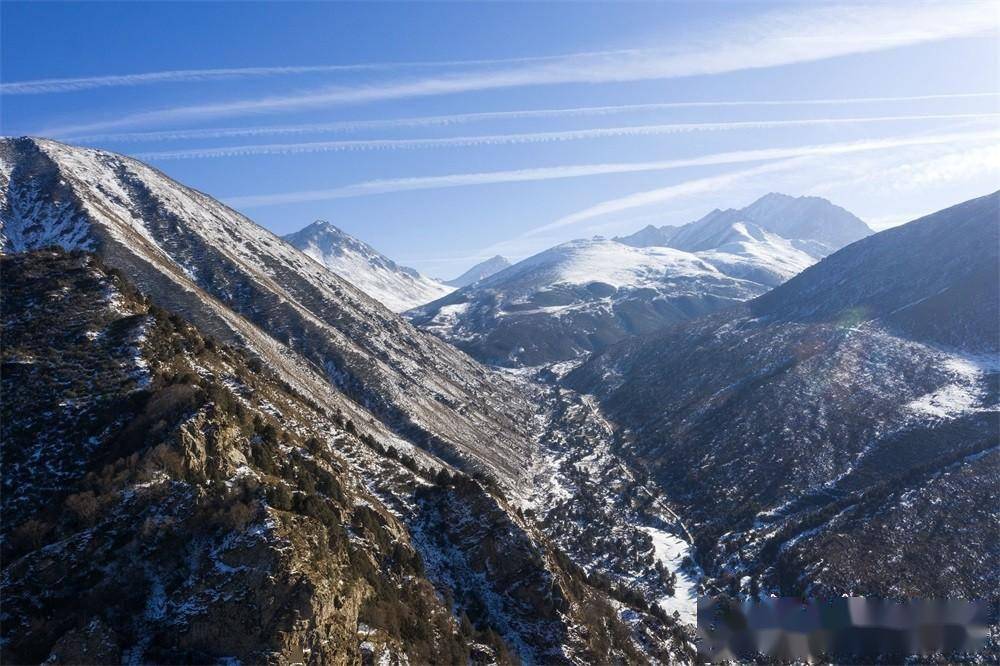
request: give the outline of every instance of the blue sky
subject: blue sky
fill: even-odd
[[[319,218],[328,219],[394,258],[433,276],[453,277],[478,260],[499,252],[516,259],[572,237],[629,233],[647,224],[683,224],[716,207],[742,206],[768,191],[825,196],[881,229],[997,188],[1000,171],[1000,61],[998,4],[972,2],[902,3],[735,2],[492,4],[2,3],[2,133],[39,135],[139,156],[181,182],[220,198],[277,233],[289,233]]]

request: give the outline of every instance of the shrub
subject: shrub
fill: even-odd
[[[88,526],[93,525],[96,520],[98,506],[98,502],[95,494],[91,491],[85,491],[80,493],[69,495],[64,501],[64,505],[72,515],[81,525]]]

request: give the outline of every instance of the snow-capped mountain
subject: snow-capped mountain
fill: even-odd
[[[569,390],[548,398],[547,389],[489,370],[435,337],[420,331],[323,266],[238,213],[131,158],[26,137],[0,141],[0,245],[3,251],[4,360],[0,445],[4,461],[3,596],[16,601],[3,625],[2,661],[242,661],[246,663],[341,659],[420,663],[457,661],[575,663],[691,660],[690,634],[649,599],[667,598],[674,562],[665,556],[656,570],[652,538],[640,527],[637,483],[626,479],[614,501],[600,502],[598,537],[581,541],[570,522],[522,516],[519,507],[564,511],[588,499],[585,484],[570,483],[575,463],[609,437],[597,412]],[[640,519],[671,530],[664,510],[649,509]],[[539,476],[567,479],[565,487],[536,487]],[[58,586],[50,584],[53,563],[61,570]],[[615,471],[615,458],[605,454],[603,469]]]
[[[599,239],[573,241],[535,255],[497,274],[408,313],[412,321],[448,340],[484,362],[504,366],[535,365],[574,359],[631,335],[644,333],[757,296],[802,271],[847,239],[861,238],[871,232],[866,225],[848,212],[822,199],[770,194],[741,210],[715,211],[683,227],[648,227],[631,236],[612,240]]]
[[[567,242],[526,259],[490,277],[407,314],[415,324],[437,334],[485,362],[505,366],[534,365],[569,359],[619,340],[625,336],[648,331],[751,298],[766,291],[766,286],[729,276],[692,253],[669,248],[635,248],[610,240],[597,238]]]
[[[793,197],[772,192],[742,209],[714,210],[698,220],[682,226],[648,227],[632,235],[616,239],[626,244],[641,247],[659,245],[681,249],[698,254],[727,274],[745,278],[771,286],[776,286],[828,254],[873,232],[866,224],[848,211],[819,197]]]
[[[445,284],[455,288],[462,288],[479,281],[496,273],[510,266],[510,262],[504,257],[500,255],[496,255],[488,259],[475,265],[456,278],[446,281]]]
[[[454,290],[447,285],[422,275],[414,269],[398,265],[367,244],[352,236],[326,221],[319,220],[296,232],[282,237],[287,242],[394,311],[399,312],[430,302]]]
[[[994,193],[861,240],[833,254],[772,291],[724,315],[715,315],[626,341],[595,355],[566,377],[567,386],[596,395],[608,419],[627,432],[618,452],[651,475],[687,519],[709,580],[722,589],[816,595],[925,596],[979,598],[992,594],[1000,574],[996,549],[1000,511],[995,499],[1000,461],[1000,329],[1000,193]]]

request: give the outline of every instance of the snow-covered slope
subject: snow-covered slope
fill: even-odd
[[[569,387],[597,396],[609,420],[633,435],[619,452],[650,474],[686,517],[709,575],[720,585],[786,594],[965,597],[989,596],[1000,578],[997,490],[1000,479],[1000,402],[1000,192],[862,239],[827,257],[779,287],[724,316],[715,315],[626,341],[595,355],[566,376]]]
[[[482,286],[487,287],[495,284],[516,285],[525,290],[540,286],[559,285],[585,286],[595,282],[617,288],[637,288],[654,286],[666,275],[675,276],[682,279],[717,278],[721,277],[717,270],[691,253],[664,247],[633,248],[611,240],[595,239],[570,241],[530,257],[495,278],[484,281]]]
[[[445,284],[457,288],[461,288],[467,286],[492,275],[510,266],[510,262],[504,257],[500,255],[496,255],[475,265],[456,278],[446,281]]]
[[[715,237],[710,248],[695,252],[695,254],[724,273],[770,286],[778,285],[815,263],[816,257],[789,240],[749,222],[733,222],[725,225]]]
[[[632,235],[617,239],[624,243],[639,247],[658,245],[672,247],[696,253],[726,273],[774,286],[778,285],[830,253],[871,233],[870,229],[856,216],[824,199],[816,197],[793,197],[772,192],[741,209],[714,210],[698,220],[682,226],[647,227]]]
[[[571,359],[635,333],[650,331],[664,325],[731,305],[765,292],[766,286],[726,275],[694,254],[670,248],[634,248],[605,238],[570,241],[528,258],[488,278],[408,313],[414,323],[439,335],[483,361],[504,366],[530,366]]]
[[[437,299],[454,290],[449,286],[422,275],[413,269],[398,265],[367,244],[325,221],[319,220],[296,232],[283,237],[287,242],[394,311],[400,312]]]
[[[745,219],[788,239],[798,239],[822,243],[828,248],[827,254],[871,234],[872,230],[860,219],[845,209],[819,197],[806,196],[796,197],[778,193],[769,193],[740,211]]]

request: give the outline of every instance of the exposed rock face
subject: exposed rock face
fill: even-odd
[[[576,390],[595,393],[611,419],[623,429],[617,451],[648,472],[681,511],[695,535],[702,562],[718,587],[749,591],[759,589],[788,594],[860,594],[878,596],[989,596],[1000,581],[997,489],[1000,485],[1000,459],[998,423],[1000,260],[1000,194],[992,194],[867,238],[826,258],[797,277],[730,314],[691,322],[608,349],[572,372],[565,381]]]
[[[324,409],[241,350],[221,344],[155,305],[91,255],[49,250],[3,258],[4,345],[3,356],[2,452],[5,463],[3,506],[3,662],[104,663],[120,660],[209,663],[232,657],[244,663],[354,663],[385,658],[420,663],[467,663],[471,656],[490,661],[642,661],[649,648],[636,648],[634,634],[618,620],[604,593],[590,586],[578,570],[508,506],[497,488],[455,472],[426,470],[408,454],[386,445],[340,412]]]
[[[400,312],[437,299],[452,291],[447,285],[422,275],[412,268],[398,265],[367,244],[325,221],[319,220],[296,232],[283,237],[287,242],[332,271],[345,280],[395,312]]]

